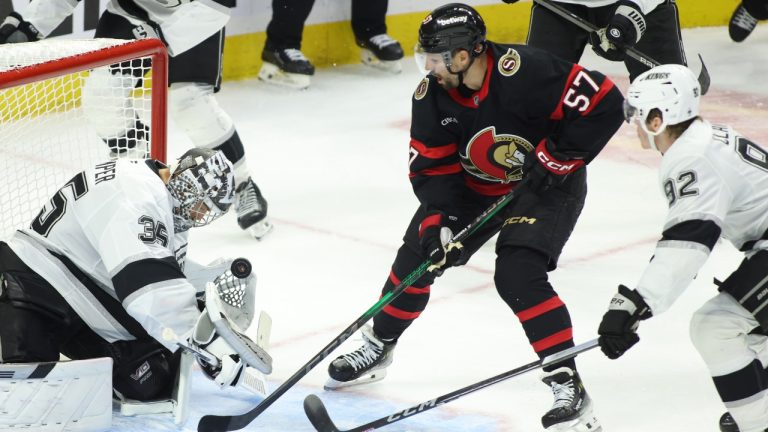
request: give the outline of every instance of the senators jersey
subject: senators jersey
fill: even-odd
[[[90,327],[106,341],[131,340],[148,334],[174,351],[177,340],[191,331],[199,314],[196,304],[195,289],[186,279],[182,269],[187,246],[187,232],[179,233],[174,232],[171,196],[157,171],[162,165],[155,161],[116,160],[102,163],[76,175],[55,194],[26,229],[16,232],[7,244],[33,270],[51,284]],[[94,283],[82,283],[82,276],[86,277]]]
[[[665,311],[679,296],[691,282],[721,236],[747,254],[768,248],[768,150],[739,134],[730,127],[697,120],[679,137],[663,156],[659,174],[661,189],[667,198],[669,207],[662,238],[657,245],[653,260],[649,263],[636,288],[655,314]]]
[[[467,188],[481,195],[494,196],[507,194],[523,176],[522,167],[525,160],[544,139],[550,139],[558,153],[589,163],[601,151],[623,121],[623,97],[612,81],[602,74],[562,60],[542,50],[522,45],[504,45],[487,42],[487,71],[481,88],[474,92],[464,86],[449,90],[444,89],[433,76],[427,76],[418,85],[413,95],[409,174],[415,194],[426,207],[451,213]]]

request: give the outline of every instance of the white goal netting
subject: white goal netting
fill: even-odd
[[[167,83],[167,58],[162,43],[156,40],[129,41],[106,39],[80,40],[51,40],[28,43],[3,45],[0,49],[0,196],[3,204],[0,208],[0,240],[8,238],[14,230],[27,226],[58,189],[78,172],[98,162],[119,157],[165,159],[165,102]]]

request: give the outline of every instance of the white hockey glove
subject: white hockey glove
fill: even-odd
[[[43,37],[34,25],[24,20],[20,14],[16,12],[11,12],[0,25],[0,44],[11,43],[20,43],[41,40]]]

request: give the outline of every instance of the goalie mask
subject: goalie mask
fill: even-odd
[[[182,232],[194,227],[207,225],[225,213],[234,202],[234,180],[233,167],[231,163],[222,152],[203,148],[194,148],[183,154],[171,168],[171,177],[166,187],[169,191],[172,199],[175,232]]]

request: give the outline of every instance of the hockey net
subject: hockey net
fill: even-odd
[[[51,39],[37,42],[3,45],[0,51],[0,191],[0,240],[5,240],[17,229],[26,227],[59,188],[77,173],[94,164],[113,158],[153,158],[164,161],[166,150],[167,53],[161,41],[152,39],[126,41],[110,39],[70,40]]]

